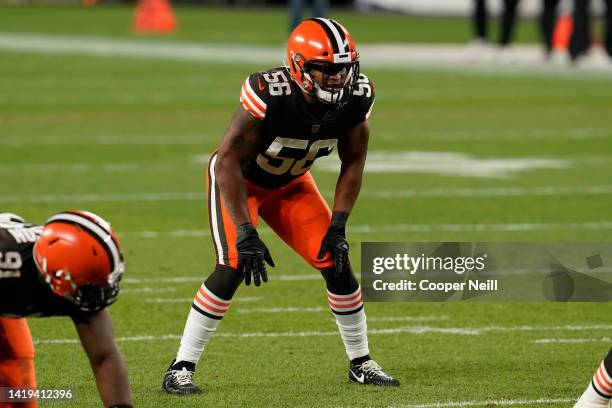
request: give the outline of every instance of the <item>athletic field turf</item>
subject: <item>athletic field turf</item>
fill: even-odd
[[[326,301],[322,279],[264,227],[259,228],[278,266],[269,270],[270,281],[261,287],[242,287],[200,363],[195,379],[206,393],[187,399],[160,393],[162,375],[175,353],[192,297],[214,265],[204,197],[206,158],[217,144],[237,103],[242,80],[250,73],[268,66],[112,56],[106,57],[1,50],[0,55],[0,89],[1,209],[21,214],[32,222],[43,222],[51,213],[69,208],[85,208],[110,219],[121,238],[128,265],[119,301],[110,309],[121,349],[125,355],[137,407],[405,406],[410,407],[508,406],[567,407],[584,389],[592,373],[609,348],[612,328],[609,304],[513,303],[367,303],[372,356],[403,382],[399,389],[379,389],[348,385],[346,356]],[[359,271],[360,241],[480,241],[555,242],[612,241],[612,139],[610,81],[604,77],[503,75],[418,69],[376,70],[361,68],[374,81],[378,95],[371,121],[370,161],[361,196],[348,224],[352,263]],[[100,405],[90,369],[69,319],[29,319],[37,345],[36,364],[40,388],[75,388],[77,402],[45,405],[91,407]],[[18,8],[0,7],[0,31],[129,37],[130,8]],[[176,12],[188,28],[170,39],[146,38],[147,42],[186,41],[221,41],[219,22],[234,25],[232,11],[181,9]],[[363,43],[389,42],[394,35],[362,27],[363,20],[384,28],[388,20],[383,16],[367,17],[339,13]],[[235,18],[244,21],[250,12],[271,24],[270,31],[260,30],[262,44],[281,44],[285,37],[285,15],[279,11],[243,11]],[[313,173],[326,198],[331,199],[335,182],[334,159],[315,164]],[[468,37],[467,29],[454,20],[442,42]],[[426,41],[413,32],[400,40]],[[426,30],[430,25],[416,19],[405,19]],[[198,16],[210,23],[195,31]],[[230,42],[243,41],[228,29]],[[57,24],[76,18],[78,25]]]

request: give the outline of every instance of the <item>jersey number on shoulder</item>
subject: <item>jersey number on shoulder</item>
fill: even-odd
[[[15,278],[20,276],[20,269],[22,266],[22,260],[21,256],[19,252],[10,251],[5,253],[0,252],[0,279],[5,278]]]
[[[269,83],[269,92],[271,96],[291,95],[291,88],[287,78],[283,71],[278,71],[271,74],[265,73],[263,75],[264,79]]]
[[[308,148],[308,140],[296,139],[277,137],[266,150],[265,155],[259,154],[257,158],[257,162],[260,167],[270,173],[276,175],[281,175],[290,172],[290,174],[296,176],[304,173],[309,170],[316,158],[330,154],[337,142],[337,139],[327,139],[315,141]],[[283,148],[306,151],[307,147],[308,150],[305,155],[300,159],[285,157],[281,155]],[[281,162],[278,166],[271,163],[272,159]],[[321,155],[318,153],[324,149]]]
[[[353,92],[354,95],[359,96],[371,97],[372,93],[372,88],[369,82],[369,79],[364,74],[360,74],[359,78],[356,84],[356,87]]]

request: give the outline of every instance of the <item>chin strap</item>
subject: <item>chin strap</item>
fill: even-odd
[[[323,90],[317,82],[314,82],[315,90],[314,94],[321,102],[329,104],[336,103],[341,101],[344,93],[344,89],[341,89],[337,94],[327,91]]]

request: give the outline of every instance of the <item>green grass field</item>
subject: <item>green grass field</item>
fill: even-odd
[[[610,305],[590,303],[367,303],[372,355],[403,383],[399,389],[378,389],[348,385],[346,358],[330,312],[326,308],[323,280],[309,278],[317,274],[263,226],[261,235],[270,248],[277,264],[263,288],[243,287],[202,358],[196,377],[206,393],[194,398],[171,397],[160,393],[162,374],[175,354],[193,294],[213,267],[213,252],[207,224],[203,160],[216,146],[237,103],[241,84],[247,74],[266,67],[115,57],[102,58],[0,51],[0,87],[1,209],[21,214],[32,222],[43,222],[51,213],[69,208],[85,208],[109,218],[120,235],[128,266],[119,302],[110,309],[129,371],[136,407],[268,407],[495,406],[500,404],[541,407],[568,407],[578,397],[609,346]],[[482,241],[555,242],[612,241],[612,187],[610,167],[612,152],[610,81],[604,78],[587,80],[524,75],[501,76],[419,70],[374,71],[362,67],[377,86],[377,100],[371,122],[372,158],[391,152],[444,165],[445,153],[483,165],[470,173],[467,162],[457,161],[457,172],[440,173],[436,170],[369,172],[347,230],[353,264],[358,266],[361,241]],[[29,319],[33,335],[38,341],[36,363],[39,387],[76,389],[76,403],[44,404],[48,406],[99,407],[100,403],[87,360],[78,343],[53,343],[48,340],[77,339],[69,318]],[[1,7],[0,31],[129,36],[130,9],[124,8],[79,9],[75,8]],[[221,16],[227,21],[227,10],[182,9],[177,13],[188,29],[175,35],[177,41],[221,41]],[[403,17],[345,15],[364,42],[390,41],[393,35],[364,27],[366,20],[378,27],[390,27]],[[230,41],[283,42],[285,16],[279,11],[245,11],[240,16],[258,16],[277,25],[255,37],[229,36]],[[487,172],[511,159],[538,160],[555,165],[512,171],[492,177]],[[321,190],[331,199],[336,175],[315,165],[313,172]],[[398,41],[418,40],[419,32],[409,29]],[[535,343],[548,339],[586,339],[575,343]],[[456,24],[440,41],[459,38]],[[87,15],[72,27],[60,23],[81,15]],[[430,27],[428,20],[408,19],[424,29]],[[480,329],[478,335],[459,334],[466,328]],[[208,22],[196,33],[197,19]],[[296,308],[291,311],[275,312],[274,308]]]

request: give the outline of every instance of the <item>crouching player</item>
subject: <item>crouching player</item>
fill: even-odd
[[[288,66],[276,68],[250,75],[242,85],[241,104],[236,110],[219,148],[210,159],[208,173],[209,218],[216,255],[216,267],[196,293],[185,327],[177,355],[164,376],[163,388],[167,393],[192,394],[202,392],[192,381],[197,362],[228,308],[232,297],[243,280],[248,286],[252,279],[256,287],[268,280],[264,261],[274,267],[270,253],[256,231],[258,216],[314,269],[319,271],[326,284],[328,301],[349,358],[348,378],[355,383],[382,386],[398,386],[400,382],[385,372],[369,355],[366,320],[360,288],[348,261],[349,246],[345,238],[345,225],[360,191],[369,135],[368,120],[374,100],[374,90],[370,80],[359,71],[359,54],[350,33],[336,21],[322,17],[301,22],[290,36],[287,51]],[[332,212],[319,191],[309,169],[317,158],[329,155],[337,145],[341,163]]]
[[[25,387],[31,388],[36,387],[34,367],[34,349],[25,316],[69,316],[74,323],[82,345],[89,359],[100,395],[105,407],[128,408],[132,406],[132,397],[122,356],[115,342],[111,319],[106,307],[116,301],[124,265],[118,239],[108,223],[96,215],[85,211],[67,211],[53,215],[44,226],[30,225],[17,215],[0,212],[0,387],[20,388]],[[25,403],[0,403],[0,407],[37,407],[36,399]]]

